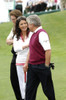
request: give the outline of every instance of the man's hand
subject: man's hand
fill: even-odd
[[[49,64],[50,68],[54,69],[55,68],[54,63],[51,63]]]

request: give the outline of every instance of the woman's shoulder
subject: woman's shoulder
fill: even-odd
[[[16,40],[20,41],[21,39],[21,38],[20,36],[18,40],[17,37],[17,35],[14,35],[14,40]]]

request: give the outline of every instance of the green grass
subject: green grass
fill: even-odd
[[[51,62],[54,62],[55,64],[55,70],[52,70],[52,76],[54,84],[56,99],[57,100],[66,100],[66,11],[62,11],[64,12],[57,12],[55,13],[42,15],[40,16],[42,23],[43,28],[46,30],[49,35],[51,44],[52,52]],[[11,86],[10,79],[10,64],[12,56],[11,51],[10,53],[11,47],[12,46],[7,46],[5,40],[6,42],[6,38],[10,31],[12,26],[12,23],[2,23],[4,24],[0,24],[0,100],[16,100]],[[47,100],[47,98],[46,98],[42,91],[41,84],[38,89],[37,95],[37,99],[35,100]]]

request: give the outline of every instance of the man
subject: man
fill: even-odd
[[[60,0],[61,7],[61,11],[64,11],[62,10],[66,9],[66,0]]]
[[[54,2],[56,6],[56,10],[61,9],[61,7],[60,0],[54,0]]]
[[[50,45],[49,38],[45,30],[42,29],[40,18],[36,15],[29,15],[31,16],[27,17],[27,20],[30,31],[34,32],[33,33],[32,38],[31,36],[29,47],[29,51],[25,65],[23,67],[24,71],[27,71],[27,78],[26,91],[26,95],[25,100],[35,100],[36,96],[37,88],[40,82],[41,82],[42,88],[45,95],[47,96],[48,100],[55,100],[55,97],[53,84],[52,80],[50,67],[49,67],[51,55],[51,49]]]
[[[20,0],[16,0],[16,4],[15,9],[20,10],[22,12],[23,12],[23,8],[22,3],[24,1]]]
[[[52,11],[53,4],[54,0],[49,0],[47,1],[47,5],[46,12],[47,10]]]

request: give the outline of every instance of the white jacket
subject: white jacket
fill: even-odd
[[[24,43],[21,37],[20,37],[18,41],[15,34],[13,42],[14,51],[17,53],[16,63],[17,65],[21,65],[21,64],[25,63],[26,59],[28,53],[29,47],[24,49],[22,49],[22,47],[29,44],[30,38],[32,34],[32,32],[30,32],[28,37],[26,38],[25,36],[25,40]]]

